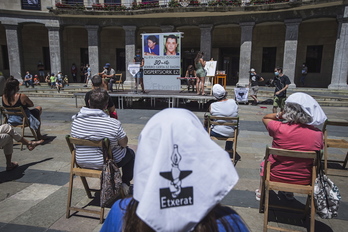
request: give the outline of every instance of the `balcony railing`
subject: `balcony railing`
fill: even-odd
[[[282,3],[297,0],[199,0],[160,0],[158,1],[138,2],[134,2],[130,4],[95,4],[87,6],[81,3],[56,3],[55,7],[59,10],[77,10],[86,11],[84,10],[93,11],[129,11],[142,9],[163,8],[169,8],[192,7],[233,7],[248,6],[266,4]]]

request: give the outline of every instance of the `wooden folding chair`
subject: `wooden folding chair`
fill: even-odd
[[[20,116],[22,119],[22,123],[17,125],[13,125],[11,124],[12,127],[17,127],[22,129],[22,137],[26,137],[35,138],[35,140],[38,140],[37,134],[36,134],[35,130],[30,127],[30,123],[26,114],[22,106],[16,107],[5,107],[1,106],[0,109],[2,116],[3,114],[4,120],[4,124],[6,124],[8,123],[8,119],[10,115],[16,116]],[[29,127],[30,131],[31,131],[32,135],[26,135],[25,132],[25,128],[28,127]],[[21,150],[23,150],[23,144],[21,144]]]
[[[79,167],[76,161],[76,152],[75,147],[76,145],[83,146],[99,147],[102,149],[107,149],[108,156],[112,159],[112,153],[109,144],[109,139],[105,138],[104,140],[96,141],[81,139],[73,138],[68,135],[65,137],[71,152],[71,163],[69,184],[67,205],[66,214],[66,218],[70,218],[70,210],[77,211],[85,212],[99,215],[100,219],[100,223],[102,223],[104,219],[104,207],[100,207],[100,210],[95,210],[75,207],[71,206],[72,195],[74,176],[80,176],[82,182],[87,195],[89,198],[93,198],[91,192],[92,191],[101,191],[97,190],[90,189],[85,177],[96,178],[100,179],[102,174],[102,170],[98,170],[83,168]]]
[[[239,129],[239,117],[220,117],[208,115],[208,119],[207,117],[208,122],[207,126],[209,135],[211,134],[212,126],[217,125],[222,125],[229,126],[234,128],[234,136],[232,137],[219,137],[211,136],[209,137],[213,140],[233,141],[233,146],[232,150],[225,150],[228,152],[232,152],[232,162],[235,163],[236,161],[235,159],[236,155],[237,141]]]
[[[115,82],[116,86],[116,90],[119,90],[121,85],[122,85],[122,91],[124,91],[122,76],[122,74],[115,74],[115,80],[116,80]]]
[[[328,152],[328,148],[339,148],[348,149],[348,145],[348,141],[347,141],[343,139],[338,139],[328,138],[328,127],[330,126],[345,127],[347,127],[348,130],[348,122],[346,121],[336,121],[327,119],[324,124],[322,129],[324,137],[324,169],[326,174],[328,174],[328,162],[342,163],[342,169],[346,168],[347,163],[348,159],[348,150],[344,160],[329,160],[328,157],[329,156]],[[329,128],[332,129],[331,127]]]
[[[308,213],[310,206],[310,232],[314,232],[315,222],[315,213],[314,196],[313,198],[314,190],[314,186],[315,180],[317,176],[317,166],[320,159],[320,152],[310,151],[299,151],[280,149],[267,147],[265,156],[264,171],[262,182],[260,203],[259,210],[260,213],[264,212],[264,220],[263,231],[265,232],[269,229],[281,231],[295,231],[284,228],[273,226],[268,225],[269,208],[275,208],[303,212],[305,217]],[[270,154],[280,156],[311,159],[313,160],[312,173],[309,185],[302,185],[289,183],[270,181],[270,163],[268,160]],[[270,190],[283,191],[304,194],[308,195],[306,205],[304,209],[293,208],[279,205],[273,205],[269,204],[269,194]]]

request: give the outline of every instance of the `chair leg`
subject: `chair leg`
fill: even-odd
[[[324,149],[324,170],[326,175],[327,173],[327,165],[328,156],[327,152],[328,154],[327,147],[325,144]]]
[[[266,232],[267,230],[268,222],[269,206],[269,188],[268,190],[266,186],[265,193],[265,198],[264,213],[264,220],[263,231]]]
[[[68,191],[68,198],[67,203],[66,214],[66,218],[69,218],[70,216],[70,209],[71,205],[72,193],[73,183],[74,175],[72,174],[70,174],[69,184]]]
[[[259,190],[261,194],[259,208],[259,213],[264,213],[265,196],[265,192],[264,181],[261,185],[261,189],[259,189]]]
[[[311,198],[311,206],[310,221],[310,232],[314,232],[315,230],[315,210],[314,199],[314,195],[312,191]]]
[[[87,182],[86,177],[80,176],[82,182],[85,189],[87,195],[90,199],[93,198],[91,194],[91,192]]]
[[[103,207],[101,207],[100,216],[100,224],[102,224],[104,220],[104,214],[105,208]]]
[[[347,154],[343,163],[343,167],[341,168],[345,169],[347,164],[348,158],[348,151]]]
[[[24,137],[25,133],[25,128],[23,124],[22,131],[22,137]],[[21,143],[21,152],[23,149],[23,143]]]

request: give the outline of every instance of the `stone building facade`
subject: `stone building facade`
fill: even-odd
[[[84,9],[57,8],[54,1],[41,1],[40,10],[25,10],[21,4],[23,0],[3,0],[0,4],[0,69],[6,76],[12,75],[20,79],[28,69],[32,74],[37,73],[37,62],[44,62],[46,72],[56,73],[60,70],[71,78],[70,66],[75,63],[79,69],[81,64],[89,63],[93,74],[102,71],[104,63],[110,63],[113,68],[125,76],[125,84],[133,84],[132,77],[127,71],[127,65],[132,62],[136,49],[142,47],[141,34],[177,31],[183,32],[181,48],[182,60],[182,74],[193,61],[197,51],[203,51],[207,60],[211,58],[218,61],[217,68],[227,73],[227,83],[231,85],[246,85],[249,80],[249,71],[252,67],[267,80],[273,78],[274,66],[281,66],[292,82],[291,87],[300,86],[301,67],[304,62],[309,67],[305,86],[335,89],[347,89],[348,63],[348,1],[295,1],[269,4],[238,6],[225,6],[169,7],[168,4],[157,8],[119,11],[98,11],[91,8],[92,1],[85,2]]]

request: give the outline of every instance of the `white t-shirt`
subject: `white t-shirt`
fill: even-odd
[[[225,101],[220,101],[212,103],[210,107],[210,112],[212,116],[229,117],[237,117],[238,115],[238,106],[235,101],[236,100],[230,99],[229,99]],[[230,126],[220,125],[214,125],[212,129],[212,131],[219,134],[223,136],[230,137],[234,135],[234,128]]]

